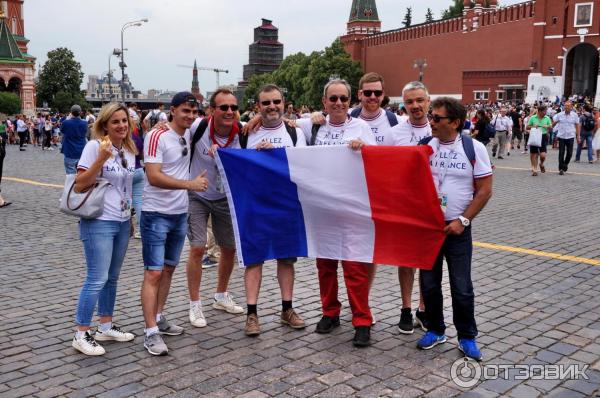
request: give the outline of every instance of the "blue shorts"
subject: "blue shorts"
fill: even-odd
[[[142,211],[140,226],[140,230],[142,238],[144,270],[161,271],[165,265],[174,267],[178,265],[180,257],[185,241],[188,225],[188,213],[171,215],[155,212],[150,212]]]

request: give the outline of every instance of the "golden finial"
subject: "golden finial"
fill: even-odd
[[[5,14],[3,9],[1,7],[0,10],[0,19],[4,19],[5,18]]]

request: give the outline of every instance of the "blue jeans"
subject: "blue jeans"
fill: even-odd
[[[175,267],[178,265],[182,249],[183,249],[188,228],[188,213],[176,214],[172,215],[155,212],[142,211],[141,223],[142,251],[145,270],[158,271],[162,271],[165,265]]]
[[[425,303],[427,321],[429,330],[439,334],[445,334],[445,327],[443,309],[442,276],[442,261],[445,256],[448,266],[454,323],[459,338],[474,338],[478,335],[474,313],[474,294],[471,276],[472,244],[471,227],[466,227],[462,235],[456,236],[450,234],[446,239],[431,271],[420,270],[420,283]]]
[[[583,133],[580,135],[581,141],[581,143],[577,145],[576,156],[576,161],[579,161],[581,156],[582,148],[585,141],[587,143],[588,161],[593,161],[593,150],[592,145],[593,135],[590,133]]]
[[[133,177],[132,200],[133,207],[135,210],[137,223],[136,227],[136,231],[140,232],[142,230],[140,229],[142,210],[142,197],[144,185],[144,168],[140,168],[136,169]]]
[[[75,159],[64,157],[64,165],[66,174],[76,174],[77,172],[77,165],[79,161],[79,159]]]
[[[116,296],[117,284],[122,264],[128,247],[130,227],[130,221],[125,222],[81,219],[80,226],[80,237],[83,243],[87,266],[87,276],[81,291],[77,308],[76,323],[81,326],[90,326],[96,304],[98,307],[97,316],[112,316],[113,314]]]

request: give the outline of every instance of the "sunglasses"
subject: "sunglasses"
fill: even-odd
[[[269,106],[271,103],[275,105],[279,105],[283,102],[282,101],[281,99],[277,99],[273,100],[269,100],[261,101],[261,105],[264,106]]]
[[[349,101],[351,99],[347,96],[341,96],[333,95],[328,98],[328,99],[331,103],[335,103],[339,100],[338,99],[343,103],[345,103]]]
[[[123,150],[119,150],[118,152],[118,156],[119,156],[121,160],[121,164],[123,168],[127,169],[128,167],[128,162],[126,158]]]
[[[236,112],[239,108],[238,105],[232,105],[222,104],[224,105],[219,105],[217,108],[224,112],[227,112],[230,108],[232,112]]]
[[[369,97],[370,97],[374,94],[378,98],[382,96],[383,92],[382,90],[363,90],[362,92],[364,96]]]
[[[180,137],[179,142],[183,147],[182,154],[183,157],[185,157],[188,155],[188,151],[186,139],[184,137]]]
[[[446,117],[440,116],[436,114],[428,114],[428,120],[433,121],[436,123],[439,123],[441,120],[446,119],[451,119],[450,117]]]

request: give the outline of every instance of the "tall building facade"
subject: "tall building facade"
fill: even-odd
[[[379,21],[374,0],[366,1],[354,0],[345,36],[340,37],[347,51],[355,60],[360,61],[365,71],[378,71],[386,80],[386,92],[396,101],[401,101],[401,90],[406,82],[418,79],[420,70],[432,96],[448,95],[461,99],[465,103],[498,101],[528,101],[574,95],[583,95],[595,98],[595,104],[600,106],[600,75],[598,50],[600,46],[600,0],[546,0],[526,1],[506,7],[498,7],[496,0],[465,0],[465,8],[462,17],[425,23],[406,28],[369,33],[369,29],[377,29]],[[353,19],[354,12],[359,18]]]
[[[277,69],[280,65],[283,59],[283,54],[284,48],[283,44],[279,42],[278,33],[278,28],[273,25],[271,20],[266,19],[262,19],[262,25],[254,29],[254,42],[249,47],[249,64],[244,65],[243,80],[240,84],[242,86],[246,85],[252,75],[258,74],[269,73]]]
[[[35,112],[35,104],[36,100],[35,93],[34,77],[35,65],[35,57],[28,54],[27,45],[29,41],[24,34],[23,4],[25,0],[4,0],[0,2],[0,92],[12,92],[16,94],[21,98],[22,104],[22,112],[32,116]]]

